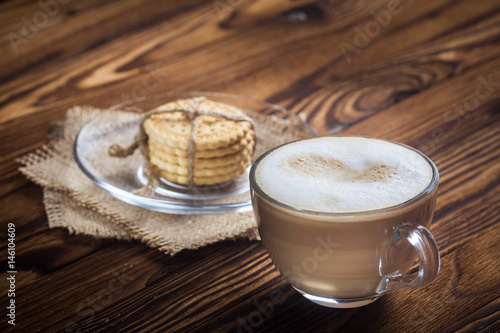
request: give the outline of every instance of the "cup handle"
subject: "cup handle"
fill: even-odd
[[[378,292],[381,293],[391,290],[395,290],[405,288],[421,288],[426,286],[436,278],[440,269],[440,256],[438,247],[436,242],[429,230],[422,226],[407,223],[398,227],[394,230],[392,242],[393,246],[400,239],[408,241],[416,250],[419,260],[419,271],[411,274],[402,274],[398,271],[385,275],[379,285]]]

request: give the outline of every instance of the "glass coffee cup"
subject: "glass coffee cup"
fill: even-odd
[[[282,275],[296,290],[312,301],[324,306],[340,308],[358,307],[371,303],[388,291],[405,288],[411,289],[424,287],[434,280],[438,274],[440,266],[440,257],[437,245],[429,230],[435,207],[439,175],[436,165],[425,155],[409,146],[382,139],[354,136],[330,136],[297,141],[274,148],[257,159],[249,172],[253,208],[262,242],[268,251],[273,262]],[[419,267],[411,270],[417,258]]]

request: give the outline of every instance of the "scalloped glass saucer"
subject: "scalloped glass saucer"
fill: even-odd
[[[317,135],[313,129],[295,115],[278,106],[238,95],[210,92],[183,92],[181,93],[159,94],[110,108],[102,112],[87,123],[80,130],[74,143],[74,157],[81,170],[95,183],[116,198],[129,204],[155,211],[172,214],[185,214],[189,215],[234,213],[250,211],[252,209],[249,191],[248,174],[250,167],[238,178],[221,184],[206,186],[189,187],[173,183],[158,176],[158,186],[154,187],[149,196],[144,195],[141,190],[149,182],[144,173],[144,158],[138,149],[131,155],[125,158],[112,157],[108,153],[109,147],[115,143],[125,147],[133,143],[140,126],[144,113],[161,105],[176,100],[203,96],[209,99],[238,107],[254,121],[257,145],[253,160],[269,149],[287,142]]]

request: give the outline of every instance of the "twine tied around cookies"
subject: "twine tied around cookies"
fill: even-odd
[[[146,133],[143,125],[145,120],[155,114],[163,113],[184,112],[191,121],[192,126],[188,138],[188,147],[187,151],[188,167],[188,187],[194,187],[194,169],[196,149],[196,137],[199,122],[197,117],[205,115],[222,118],[227,120],[240,121],[245,121],[249,122],[254,130],[254,124],[251,118],[245,115],[220,112],[212,110],[199,110],[200,103],[207,99],[204,97],[196,97],[189,100],[187,106],[183,108],[176,108],[172,110],[162,110],[161,107],[146,113],[143,118],[137,135],[134,142],[127,147],[123,147],[115,143],[109,147],[108,154],[113,157],[124,158],[134,153],[139,147],[145,159],[145,168],[144,168],[149,183],[138,191],[142,195],[152,197],[154,193],[154,189],[158,184],[158,180],[154,176],[153,167],[149,161],[148,135]]]

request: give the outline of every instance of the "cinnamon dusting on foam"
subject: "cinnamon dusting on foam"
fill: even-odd
[[[343,162],[331,157],[325,157],[318,154],[308,154],[304,155],[292,155],[283,160],[280,166],[283,169],[298,175],[306,175],[329,178],[341,179],[345,181],[380,182],[384,182],[393,176],[397,174],[396,168],[392,166],[388,166],[384,164],[379,164],[360,170],[355,169],[345,166]]]

